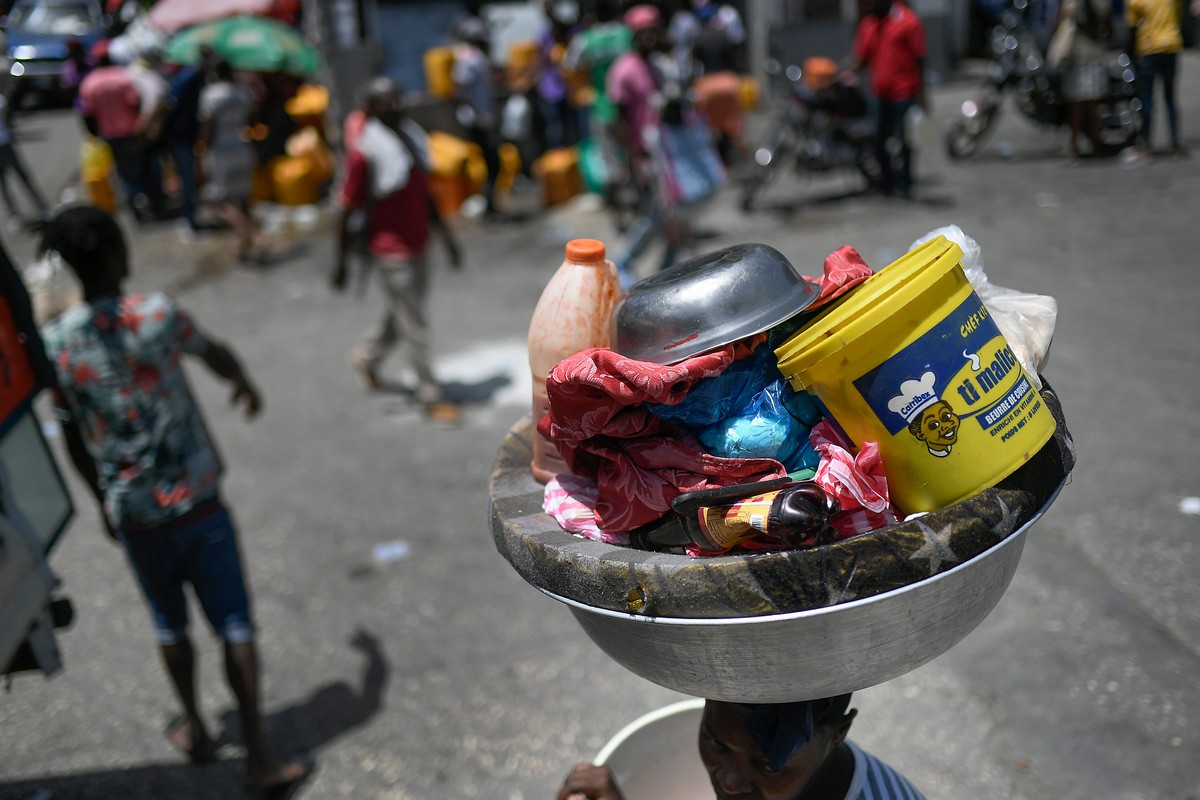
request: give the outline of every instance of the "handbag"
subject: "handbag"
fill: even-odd
[[[707,126],[697,117],[689,114],[680,125],[665,124],[661,126],[658,150],[658,157],[666,199],[671,205],[690,206],[709,198],[718,191],[725,182],[725,171],[718,154],[712,143]]]

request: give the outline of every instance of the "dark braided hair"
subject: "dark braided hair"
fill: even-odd
[[[41,256],[54,251],[70,266],[85,287],[107,276],[113,257],[118,250],[122,262],[126,256],[126,246],[123,232],[112,215],[97,207],[82,205],[64,209],[47,221],[36,223],[34,229],[41,238],[37,253]]]

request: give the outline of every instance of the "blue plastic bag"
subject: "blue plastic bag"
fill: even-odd
[[[790,471],[818,466],[819,456],[809,444],[809,430],[823,418],[823,412],[810,395],[796,392],[779,374],[772,349],[768,346],[760,346],[751,357],[735,362],[722,375],[697,382],[681,402],[675,405],[647,404],[647,408],[662,419],[677,422],[695,435],[710,454],[728,458],[746,458],[769,457],[780,461]]]
[[[698,432],[697,436],[708,452],[721,457],[736,458],[770,457],[782,462],[788,471],[815,467],[819,462],[819,456],[809,444],[809,434],[814,418],[819,421],[820,412],[807,394],[794,392],[786,382],[779,379],[758,392],[750,402],[731,416]]]

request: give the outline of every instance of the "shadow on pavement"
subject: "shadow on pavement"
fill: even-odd
[[[344,680],[320,686],[305,701],[267,715],[264,720],[268,738],[274,748],[282,755],[302,754],[311,755],[337,738],[363,725],[382,708],[382,698],[390,671],[377,637],[358,629],[349,642],[351,648],[360,651],[365,658],[360,687],[356,689]],[[218,744],[241,743],[240,726],[236,711],[230,708],[221,715]]]
[[[184,763],[160,764],[103,770],[0,783],[0,800],[159,800],[164,797],[185,800],[222,800],[239,797],[259,797],[281,800],[302,795],[305,780],[281,789],[253,793],[243,787],[243,763],[240,756],[201,766]],[[265,716],[268,738],[279,753],[286,756],[301,754],[318,769],[314,753],[339,737],[367,723],[382,707],[382,699],[390,671],[377,638],[359,629],[348,644],[366,657],[359,688],[341,680],[320,687],[305,701]],[[229,709],[221,714],[218,747],[242,743],[236,711]]]

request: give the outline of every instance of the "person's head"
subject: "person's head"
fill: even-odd
[[[850,694],[837,697],[798,703],[770,704],[741,704],[709,700],[706,704],[699,733],[699,750],[718,798],[743,798],[747,800],[799,800],[829,780],[835,753],[845,740],[856,713],[853,709],[847,713]]]
[[[106,38],[95,42],[90,49],[90,56],[93,63],[98,67],[107,67],[113,64],[110,54],[109,42]]]
[[[398,125],[404,114],[403,92],[399,84],[391,78],[386,76],[378,76],[367,83],[362,94],[363,109],[367,116],[375,118],[392,128]]]
[[[891,9],[894,0],[869,0],[869,12],[880,19],[887,16]]]
[[[648,54],[656,50],[660,42],[662,23],[662,16],[657,7],[649,4],[639,4],[629,9],[624,16],[624,22],[631,31],[635,48],[644,55]]]
[[[543,7],[543,12],[552,25],[563,28],[568,28],[576,24],[579,20],[580,13],[579,4],[573,0],[544,0]]]
[[[139,64],[145,68],[153,70],[157,70],[161,68],[163,64],[163,57],[161,49],[157,47],[150,47],[140,51],[136,59]]]
[[[600,23],[606,23],[616,21],[620,16],[620,5],[619,0],[597,0],[594,7],[595,20]]]
[[[78,64],[84,64],[87,56],[82,42],[77,39],[71,39],[66,42],[67,59]]]
[[[38,250],[39,256],[54,252],[69,265],[80,281],[85,298],[102,296],[119,291],[122,281],[128,276],[128,253],[124,234],[112,215],[94,206],[74,206],[61,211],[38,227],[41,237]]]
[[[718,10],[716,3],[711,0],[692,0],[693,11],[701,22],[707,22],[715,16]]]
[[[475,16],[469,16],[456,23],[454,31],[455,37],[460,41],[474,46],[486,52],[489,47],[489,42],[487,26],[482,18]]]
[[[217,57],[211,61],[211,73],[213,81],[218,82],[233,82],[233,70],[231,65],[227,60]]]
[[[199,46],[199,56],[197,64],[198,68],[203,72],[211,72],[216,63],[220,60],[220,56],[211,45],[204,43]]]

